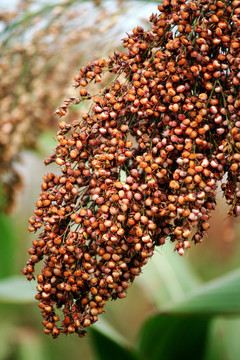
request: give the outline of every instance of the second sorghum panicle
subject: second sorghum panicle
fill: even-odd
[[[69,125],[60,120],[56,151],[46,161],[46,165],[55,162],[61,168],[61,176],[50,173],[45,176],[33,216],[30,220],[29,231],[42,230],[29,252],[31,256],[23,271],[30,281],[34,276],[34,264],[44,259],[42,273],[37,276],[38,283],[36,296],[44,318],[45,333],[56,337],[61,333],[76,333],[83,337],[86,327],[97,321],[107,300],[125,297],[128,286],[153,254],[154,247],[164,244],[167,237],[173,242],[178,253],[182,255],[192,241],[199,243],[208,229],[211,211],[215,209],[217,184],[227,175],[222,187],[223,193],[230,207],[229,214],[236,216],[240,213],[239,165],[240,155],[240,1],[165,1],[157,7],[161,13],[151,16],[152,28],[147,31],[138,26],[123,42],[126,52],[115,53],[107,60],[97,60],[80,69],[79,74],[75,76],[75,87],[79,89],[80,98],[67,99],[57,111],[60,116],[66,116],[70,104],[87,99],[93,102],[89,112],[81,115]],[[116,78],[98,95],[91,95],[87,84],[101,81],[103,72],[111,72]],[[63,308],[63,321],[58,325],[59,317],[55,312],[55,308]]]

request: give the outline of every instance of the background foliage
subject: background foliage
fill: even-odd
[[[27,219],[31,214],[42,178],[45,171],[41,160],[55,147],[54,134],[55,120],[49,116],[53,120],[38,131],[29,150],[25,150],[28,144],[23,140],[15,153],[21,161],[16,168],[23,177],[24,186],[17,209],[13,215],[1,214],[0,219],[0,279],[0,360],[56,359],[71,356],[76,358],[90,360],[94,359],[159,360],[185,359],[204,360],[235,360],[239,358],[240,350],[239,334],[240,328],[240,279],[238,233],[239,226],[224,215],[224,205],[219,197],[218,208],[212,221],[212,228],[205,243],[189,250],[182,259],[166,245],[156,253],[134,285],[129,289],[127,298],[107,305],[106,312],[101,318],[100,324],[93,327],[85,339],[73,338],[62,338],[54,340],[42,334],[40,313],[34,301],[34,284],[26,282],[21,275],[21,269],[27,257],[26,249],[30,246],[32,238],[27,232]],[[115,11],[111,11],[110,2],[103,2],[109,12],[110,26],[103,31],[100,38],[94,36],[95,26],[103,26],[101,20],[95,21],[100,12],[99,1],[89,2],[93,13],[90,24],[88,17],[82,17],[79,26],[79,31],[88,28],[90,33],[76,50],[79,57],[69,71],[69,63],[65,62],[63,70],[65,83],[61,90],[63,94],[69,85],[77,68],[92,57],[92,50],[97,56],[119,46],[119,32],[127,31],[150,15],[156,5],[155,1],[114,2]],[[32,19],[42,13],[46,14],[50,9],[36,1],[37,9],[31,12],[27,1],[22,1],[27,6],[21,10],[21,18],[15,16],[0,39],[8,57],[15,40],[23,39],[22,34],[30,34],[35,24]],[[47,113],[51,115],[54,109],[62,100],[58,91],[48,104]],[[21,67],[15,81],[20,81],[19,76],[32,77],[31,73],[25,73],[27,67]],[[41,87],[47,79],[52,83],[48,72],[39,76]],[[23,82],[23,87],[27,97],[31,94]],[[85,5],[86,1],[78,1],[78,9]],[[8,38],[12,36],[11,45],[3,42]],[[85,53],[86,43],[90,50]],[[7,81],[2,72],[2,81]],[[35,103],[29,100],[31,108]],[[73,5],[75,1],[70,1],[69,6]],[[67,53],[69,60],[72,53]],[[39,103],[40,110],[44,103]],[[40,55],[36,51],[36,59]]]

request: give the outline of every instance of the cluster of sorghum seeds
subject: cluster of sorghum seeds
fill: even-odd
[[[30,281],[33,277],[34,265],[44,258],[42,273],[38,276],[37,297],[44,319],[45,332],[55,337],[62,333],[78,333],[81,337],[85,332],[84,328],[96,322],[107,300],[125,297],[126,289],[153,254],[154,247],[164,244],[166,237],[170,238],[179,254],[183,255],[184,249],[189,248],[191,240],[197,243],[201,242],[204,234],[208,230],[211,211],[215,209],[217,184],[225,177],[221,187],[230,207],[229,213],[237,216],[240,212],[239,166],[240,162],[240,0],[226,1],[203,0],[186,2],[182,0],[164,0],[158,7],[160,14],[151,16],[152,28],[147,32],[138,26],[123,42],[126,52],[115,53],[108,61],[102,60],[95,61],[80,69],[80,73],[75,76],[75,87],[79,88],[80,98],[67,99],[57,111],[60,116],[66,115],[70,103],[86,98],[93,100],[90,111],[68,125],[61,120],[57,139],[59,143],[54,153],[46,160],[46,164],[54,162],[61,168],[61,176],[50,173],[45,176],[40,197],[36,203],[35,216],[31,217],[29,230],[33,232],[43,227],[42,232],[29,251],[31,256],[24,271]],[[86,88],[90,82],[101,82],[103,70],[115,74],[115,79],[98,95],[91,95]],[[63,308],[64,317],[60,326],[56,325],[60,317],[55,312],[55,308]]]

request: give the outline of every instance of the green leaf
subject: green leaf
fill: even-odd
[[[39,135],[38,140],[37,149],[37,154],[40,154],[38,155],[46,157],[49,155],[49,151],[51,151],[55,148],[56,144],[56,135],[54,131],[50,130],[46,130]]]
[[[213,319],[211,326],[209,337],[209,342],[207,350],[206,359],[203,360],[220,360],[224,359],[229,360],[235,360],[239,358],[240,350],[239,334],[240,332],[240,318],[238,317],[234,318],[230,317],[225,317],[223,318],[217,318]]]
[[[0,278],[4,277],[9,276],[13,273],[13,260],[14,242],[15,238],[13,222],[14,220],[10,216],[1,214],[0,217],[0,230],[1,228],[0,237],[1,248],[0,257]]]
[[[27,281],[24,277],[16,276],[14,277],[7,278],[5,279],[0,281],[0,302],[17,303],[24,303],[33,302],[36,294],[35,282],[31,282]]]
[[[157,315],[147,320],[140,332],[138,340],[137,349],[146,360],[177,360],[185,359],[204,360],[209,324],[210,322],[208,317],[197,316],[183,317],[179,316]]]
[[[183,299],[177,299],[169,306],[164,308],[160,314],[148,320],[144,325],[140,333],[137,349],[147,359],[152,360],[165,359],[163,360],[183,359],[206,360],[222,360],[221,354],[226,353],[226,359],[231,359],[235,358],[229,355],[231,352],[227,345],[229,338],[228,332],[220,330],[225,328],[220,324],[215,331],[215,336],[218,340],[221,334],[223,339],[221,345],[222,351],[217,351],[218,347],[214,342],[214,336],[210,335],[208,347],[206,341],[209,334],[209,326],[212,322],[213,316],[220,315],[229,315],[231,314],[240,315],[240,269],[239,269],[223,277],[221,277],[199,287],[185,295]],[[232,332],[229,325],[230,338],[236,355],[238,351],[238,343],[233,340],[234,328]],[[240,325],[236,322],[236,329]]]
[[[160,250],[159,252],[155,252],[154,256],[149,261],[147,265],[143,269],[143,273],[140,277],[136,279],[138,286],[142,287],[144,291],[153,301],[157,308],[161,308],[164,303],[168,302],[172,302],[176,299],[180,300],[185,298],[186,293],[196,288],[199,284],[199,279],[185,257],[180,257],[177,253],[173,251],[173,245],[167,242]]]
[[[44,359],[45,360],[49,359],[48,354],[47,354],[40,337],[31,329],[25,328],[19,328],[18,331],[17,345],[16,354],[15,353],[16,360],[40,360]]]
[[[136,353],[133,349],[131,349],[126,339],[113,328],[105,322],[102,322],[96,326],[91,327],[89,330],[92,340],[95,352],[98,360],[139,360],[141,359]]]
[[[0,359],[8,359],[12,358],[10,357],[12,353],[13,349],[12,339],[12,335],[16,330],[15,326],[8,320],[6,323],[5,321],[3,322],[1,318],[0,331]]]
[[[171,305],[163,310],[164,313],[176,314],[207,314],[212,316],[215,315],[226,315],[233,314],[240,315],[240,269],[232,272],[231,273],[210,282],[199,287],[195,290],[191,292],[182,300],[177,303]]]

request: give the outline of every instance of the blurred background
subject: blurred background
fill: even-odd
[[[27,282],[20,272],[28,258],[28,250],[34,237],[27,232],[28,218],[32,215],[44,173],[52,170],[43,166],[43,161],[56,146],[55,137],[58,119],[52,114],[67,96],[74,96],[73,79],[79,68],[91,60],[104,57],[121,47],[121,38],[136,25],[149,26],[147,21],[152,12],[157,12],[157,1],[89,1],[73,0],[48,2],[41,0],[1,0],[0,8],[0,202],[0,360],[64,359],[69,356],[85,360],[103,359],[168,360],[176,359],[213,360],[240,360],[240,268],[239,223],[227,216],[227,208],[219,191],[217,208],[212,218],[210,231],[204,243],[194,246],[182,257],[173,252],[173,247],[167,243],[164,247],[156,249],[154,256],[145,267],[141,275],[130,288],[125,299],[107,304],[98,324],[82,340],[76,336],[62,337],[54,340],[43,334],[40,311],[34,299],[35,285]],[[72,120],[80,107],[75,107],[70,114]]]

